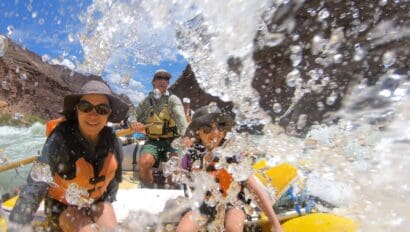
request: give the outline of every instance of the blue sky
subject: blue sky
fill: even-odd
[[[75,64],[83,62],[84,55],[82,47],[80,43],[79,36],[84,28],[79,18],[87,9],[93,1],[89,0],[64,0],[54,1],[32,0],[4,0],[0,2],[0,33],[7,36],[17,43],[41,56],[48,57],[47,60],[68,60]],[[134,102],[151,90],[151,78],[155,70],[162,68],[167,69],[173,76],[172,83],[177,79],[187,65],[187,63],[181,55],[177,54],[175,60],[161,60],[158,65],[148,64],[144,65],[138,64],[133,65],[131,77],[135,82],[126,89],[111,85],[115,91],[130,94]],[[109,74],[111,70],[104,70],[102,76],[106,79],[110,79]],[[134,92],[133,86],[137,88]]]

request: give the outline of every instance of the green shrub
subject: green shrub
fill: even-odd
[[[12,126],[27,126],[32,124],[36,122],[41,122],[39,123],[45,124],[45,120],[42,118],[36,115],[30,115],[24,116],[22,120],[13,119],[11,115],[7,113],[0,113],[0,126],[5,126],[3,125]]]
[[[28,123],[31,124],[36,123],[34,122],[39,122],[43,124],[45,124],[46,121],[42,118],[36,115],[28,115],[30,116],[25,116],[23,120]]]
[[[7,113],[0,113],[0,125],[9,125],[11,119],[11,115]]]

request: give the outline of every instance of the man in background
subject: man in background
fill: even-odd
[[[177,96],[172,94],[168,91],[169,81],[171,78],[171,74],[165,70],[161,69],[156,71],[152,80],[153,90],[138,106],[133,113],[131,112],[128,120],[130,126],[133,130],[138,131],[145,129],[148,138],[142,149],[138,164],[140,182],[146,187],[153,187],[154,183],[154,178],[152,172],[153,167],[159,167],[160,163],[167,160],[170,153],[174,153],[174,150],[171,146],[171,142],[176,138],[184,134],[187,127],[187,123],[182,102]]]

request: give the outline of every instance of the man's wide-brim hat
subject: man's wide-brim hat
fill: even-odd
[[[195,111],[195,112],[192,117],[192,121],[190,125],[188,126],[187,131],[188,135],[192,136],[197,133],[198,130],[203,126],[211,124],[213,122],[221,122],[225,123],[225,129],[226,131],[230,131],[234,125],[234,121],[232,117],[228,114],[222,112],[220,108],[214,103],[211,103],[211,104],[201,107]]]
[[[84,84],[81,88],[79,92],[75,94],[66,95],[64,98],[63,113],[64,115],[69,114],[74,112],[76,106],[80,100],[84,95],[93,94],[101,94],[105,95],[109,98],[110,104],[112,111],[108,119],[108,121],[112,122],[117,123],[124,119],[127,113],[129,108],[128,104],[116,96],[114,96],[109,86],[100,81],[92,80]]]

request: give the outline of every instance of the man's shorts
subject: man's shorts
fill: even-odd
[[[168,159],[168,154],[170,153],[174,153],[175,151],[171,146],[171,142],[173,142],[169,139],[162,139],[158,140],[152,139],[148,139],[145,143],[142,149],[141,154],[141,155],[144,154],[149,153],[153,155],[155,159],[155,163],[153,167],[158,168],[160,163],[162,162],[166,162]]]

